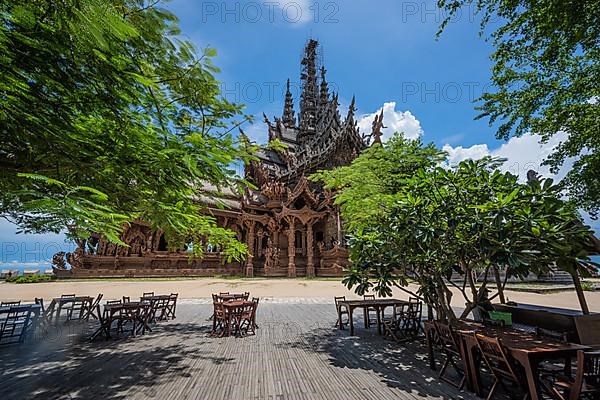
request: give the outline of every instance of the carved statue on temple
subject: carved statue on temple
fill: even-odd
[[[53,268],[55,268],[61,270],[66,270],[65,254],[67,254],[63,251],[61,251],[53,255],[52,262]]]
[[[383,125],[383,108],[380,114],[375,116],[372,126],[372,131],[373,143],[377,143],[381,144],[381,136],[383,135],[382,130],[383,128],[387,128]]]

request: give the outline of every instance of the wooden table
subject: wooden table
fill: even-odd
[[[46,313],[48,317],[48,321],[51,322],[54,317],[54,322],[58,322],[61,312],[65,305],[76,302],[82,302],[83,304],[82,312],[86,309],[84,318],[89,319],[92,303],[93,305],[94,298],[89,296],[78,296],[74,297],[65,297],[53,298],[49,305]]]
[[[354,309],[361,308],[366,312],[366,309],[371,307],[376,309],[378,335],[382,333],[381,324],[383,317],[384,311],[386,307],[408,304],[409,302],[405,300],[395,299],[368,299],[366,300],[345,300],[337,302],[339,307],[347,307],[348,311],[349,325],[349,332],[351,336],[354,335],[353,314]],[[338,309],[338,327],[343,330],[342,317]]]
[[[569,359],[575,356],[578,350],[588,350],[588,346],[555,341],[545,338],[540,338],[530,333],[514,329],[486,327],[476,323],[463,323],[456,327],[455,331],[460,337],[463,348],[461,352],[465,359],[472,388],[477,395],[482,396],[482,385],[477,362],[478,345],[475,336],[477,334],[500,339],[507,352],[524,368],[531,400],[538,400],[542,398],[539,387],[538,367],[542,361],[550,359]]]
[[[110,332],[113,322],[122,319],[122,313],[129,311],[137,311],[137,318],[135,322],[141,323],[137,330],[134,326],[133,335],[140,331],[143,335],[146,330],[152,331],[148,324],[151,311],[151,305],[147,302],[128,302],[126,303],[104,305],[104,314],[100,319],[100,326],[91,337],[90,340],[95,339],[99,334],[104,334],[107,340],[111,337]]]
[[[166,309],[168,307],[168,303],[170,299],[170,295],[155,295],[151,296],[146,296],[140,297],[140,302],[149,302],[152,308],[151,314],[149,320],[154,322],[156,319],[156,313],[158,310],[160,303],[167,302],[164,306],[163,309],[159,318],[159,320],[163,320]]]
[[[245,300],[231,300],[229,301],[224,301],[222,304],[225,310],[228,319],[227,336],[231,335],[232,318],[234,317],[238,309],[255,304],[251,301]],[[216,318],[213,318],[213,333],[216,329]]]
[[[245,300],[247,299],[247,295],[243,293],[237,293],[233,294],[229,294],[217,295],[217,297],[223,301],[241,300]]]
[[[17,336],[13,331],[11,335],[7,335],[8,338],[18,338],[16,342],[10,340],[3,342],[4,336],[4,332],[0,332],[0,341],[2,344],[19,343],[23,343],[28,334],[33,334],[40,320],[41,306],[37,304],[22,304],[20,305],[0,307],[0,324],[4,323],[5,318],[9,317],[9,314],[26,312],[25,320],[21,322],[23,325]]]

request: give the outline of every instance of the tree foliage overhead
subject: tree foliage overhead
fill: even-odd
[[[221,95],[212,59],[217,52],[209,47],[200,52],[188,41],[180,38],[177,18],[159,3],[141,0],[10,0],[0,6],[0,214],[17,223],[23,230],[33,232],[58,231],[69,225],[71,235],[84,237],[91,232],[100,232],[113,241],[117,241],[125,223],[141,218],[164,230],[171,246],[208,241],[224,245],[226,254],[237,258],[245,252],[245,247],[236,241],[232,232],[217,227],[213,218],[202,214],[202,206],[194,201],[205,182],[221,187],[235,187],[244,183],[237,178],[232,164],[249,160],[252,149],[236,140],[230,132],[249,117],[242,114],[242,106],[228,101]],[[203,246],[193,246],[198,252]]]
[[[530,273],[540,274],[549,272],[552,265],[572,273],[588,273],[581,261],[588,261],[589,250],[594,247],[591,229],[582,223],[573,205],[560,199],[560,188],[548,180],[519,183],[517,176],[499,170],[503,160],[487,158],[477,161],[467,160],[450,169],[444,162],[444,154],[430,145],[424,146],[419,142],[394,137],[388,144],[374,146],[367,150],[349,166],[318,173],[312,178],[323,181],[327,187],[337,191],[336,201],[340,206],[348,235],[352,264],[344,280],[345,284],[360,294],[373,290],[382,296],[391,295],[393,286],[407,290],[410,281],[415,280],[419,285],[419,295],[433,305],[441,316],[452,319],[456,317],[450,306],[453,292],[462,296],[467,305],[464,316],[485,299],[489,281],[494,282],[496,269],[503,268],[507,276],[525,277]],[[496,283],[501,291],[506,281]],[[480,279],[476,282],[473,275],[478,275]]]
[[[479,118],[489,117],[490,124],[499,121],[498,139],[531,132],[540,135],[546,142],[558,132],[564,132],[568,135],[566,140],[560,144],[545,162],[556,172],[568,157],[579,157],[564,181],[571,197],[577,200],[580,206],[594,214],[600,210],[600,138],[599,134],[600,118],[600,1],[589,0],[438,0],[439,7],[447,11],[448,18],[441,26],[440,33],[449,21],[465,6],[474,6],[482,15],[482,33],[489,27],[494,29],[489,36],[494,46],[492,76],[496,91],[484,94],[478,107],[481,112]]]

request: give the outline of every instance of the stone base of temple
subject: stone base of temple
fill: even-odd
[[[220,276],[243,277],[290,277],[289,266],[282,261],[279,265],[267,268],[258,260],[251,269],[245,261],[241,262],[223,263],[219,255],[214,253],[205,255],[203,259],[191,259],[185,254],[174,254],[165,252],[165,254],[153,254],[142,256],[109,256],[83,255],[70,269],[54,267],[54,274],[58,279],[81,278],[131,278],[142,277],[146,278],[157,277],[203,277]],[[307,266],[302,264],[296,265],[293,271],[296,277],[343,277],[343,270],[348,264],[348,253],[346,249],[338,248],[323,253],[320,263],[313,267],[314,271],[307,270]]]

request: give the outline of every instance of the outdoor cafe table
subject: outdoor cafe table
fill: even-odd
[[[227,336],[230,336],[231,332],[232,319],[235,315],[238,310],[244,307],[253,305],[254,303],[252,301],[244,300],[232,300],[228,301],[224,301],[222,304],[225,310],[228,319]],[[216,328],[216,318],[213,318],[213,332]]]
[[[376,308],[377,328],[378,334],[382,334],[381,322],[383,318],[384,311],[386,307],[390,307],[408,304],[409,302],[405,300],[397,299],[364,299],[362,300],[347,300],[339,301],[338,304],[341,307],[347,307],[348,311],[349,325],[349,332],[351,336],[354,335],[353,312],[355,308],[361,308],[366,311],[367,308]],[[340,314],[338,309],[338,319],[339,321],[338,326],[343,329],[341,313]]]
[[[168,302],[170,298],[170,295],[153,295],[151,296],[146,296],[140,297],[140,302],[149,302],[152,308],[151,313],[149,320],[151,321],[155,320],[156,316],[156,312],[158,311],[157,306],[162,302],[166,301]],[[162,314],[159,318],[160,320],[163,316],[165,312],[163,309]]]
[[[82,311],[85,310],[85,318],[89,317],[94,298],[89,296],[77,296],[75,297],[65,297],[53,298],[51,302],[48,307],[48,320],[50,323],[54,317],[54,322],[58,322],[62,309],[67,305],[76,302],[80,302],[84,305]]]
[[[224,301],[239,300],[245,300],[247,297],[247,295],[242,293],[234,293],[230,294],[221,294],[217,295],[218,298]]]
[[[123,312],[132,311],[137,311],[137,321],[140,325],[134,332],[134,336],[140,329],[143,334],[147,330],[151,332],[152,331],[148,324],[151,311],[150,309],[151,305],[147,302],[125,302],[127,303],[110,304],[104,305],[104,315],[100,319],[101,325],[91,337],[90,340],[92,340],[102,333],[108,339],[111,337],[110,332],[113,322],[122,319]]]
[[[590,347],[576,344],[559,342],[546,338],[540,338],[529,332],[511,328],[488,327],[476,322],[460,321],[453,329],[460,336],[461,356],[465,362],[467,378],[473,391],[481,397],[483,391],[478,362],[478,345],[474,334],[480,334],[488,337],[500,339],[505,349],[524,369],[531,400],[538,400],[542,398],[539,388],[538,366],[542,361],[552,359],[569,359],[576,356],[577,350],[586,350]],[[432,361],[431,323],[427,323],[426,332],[430,357],[430,364]]]

